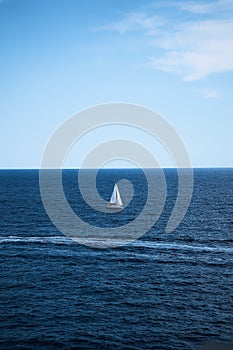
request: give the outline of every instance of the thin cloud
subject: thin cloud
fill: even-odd
[[[161,56],[156,56],[150,59],[150,63],[151,67],[169,72],[178,73],[182,75],[184,80],[191,81],[202,79],[213,73],[219,73],[233,70],[233,22],[223,20],[221,21],[204,21],[193,24],[194,23],[189,23],[185,24],[172,33],[164,33],[162,37],[154,42],[155,46],[162,48],[164,50]]]
[[[233,4],[232,0],[217,0],[219,1],[207,2],[195,2],[193,1],[189,2],[185,2],[179,3],[180,8],[181,10],[190,12],[196,14],[219,14],[219,10],[221,12],[225,12],[233,9]]]
[[[233,70],[233,21],[229,11],[233,8],[233,4],[232,0],[219,0],[211,2],[187,2],[177,3],[177,14],[184,18],[182,15],[185,10],[197,14],[204,14],[208,13],[208,16],[200,16],[185,20],[180,21],[173,18],[166,18],[168,11],[163,11],[162,14],[154,16],[150,14],[137,12],[131,13],[126,16],[121,20],[104,27],[100,30],[115,31],[125,35],[129,32],[135,32],[140,31],[150,38],[150,51],[154,48],[155,54],[148,59],[147,65],[154,69],[160,70],[181,75],[183,80],[190,81],[201,80],[213,73],[219,73]]]
[[[146,33],[151,35],[155,33],[156,29],[156,28],[160,27],[165,24],[164,23],[158,16],[148,16],[147,14],[138,12],[133,12],[124,17],[123,19],[114,23],[109,24],[105,26],[98,28],[98,30],[114,31],[118,32],[122,34],[135,31],[142,30],[146,31]]]
[[[216,99],[220,98],[219,92],[215,89],[202,89],[197,91],[200,93],[203,98],[208,99]]]

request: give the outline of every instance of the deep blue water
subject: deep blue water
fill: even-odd
[[[168,192],[165,208],[159,220],[147,234],[133,244],[113,249],[94,249],[77,243],[62,235],[50,221],[43,207],[40,196],[37,170],[0,170],[0,213],[1,217],[0,238],[0,349],[141,349],[198,349],[201,344],[207,341],[233,343],[233,169],[195,169],[194,174],[194,192],[190,207],[182,222],[174,232],[166,234],[165,227],[177,196],[177,175],[175,170],[165,170]],[[136,187],[136,195],[122,218],[126,223],[134,218],[128,214],[131,209],[136,216],[142,210],[147,193],[147,189],[143,172],[138,170],[105,170],[100,173],[97,179],[98,190],[105,199],[109,198],[114,182],[122,178],[128,178]],[[98,215],[83,204],[83,212],[78,212],[75,206],[76,200],[80,194],[77,188],[77,171],[66,170],[63,177],[64,190],[71,206],[84,219],[99,227],[103,221],[107,225],[116,224],[117,213],[113,215],[103,214]]]

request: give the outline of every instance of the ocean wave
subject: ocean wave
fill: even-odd
[[[129,247],[142,248],[165,250],[186,251],[208,252],[219,253],[225,252],[232,253],[233,251],[233,247],[223,246],[223,241],[221,241],[221,245],[215,246],[211,246],[204,244],[198,244],[194,243],[186,244],[182,244],[174,242],[166,242],[146,241],[138,240],[126,245]],[[64,236],[34,236],[30,237],[22,236],[0,236],[0,244],[11,244],[17,243],[28,244],[32,243],[39,244],[48,244],[63,245],[67,245],[78,244],[73,240]],[[85,245],[90,245],[90,243],[103,243],[103,246],[106,241],[109,243],[110,241],[114,244],[118,244],[124,246],[124,239],[99,238],[95,237],[89,237],[91,238],[78,239],[78,243]]]
[[[73,241],[70,239],[66,237],[60,236],[50,236],[52,237],[46,236],[33,236],[29,237],[25,236],[7,236],[3,237],[4,236],[0,237],[0,244],[9,243],[33,243],[50,244],[48,243],[55,244],[71,244]]]

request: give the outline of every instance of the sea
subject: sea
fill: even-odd
[[[176,169],[164,169],[167,188],[166,202],[159,218],[149,230],[133,242],[114,247],[98,248],[82,244],[64,235],[51,221],[43,205],[40,194],[38,170],[0,170],[0,177],[0,323],[0,350],[23,350],[57,349],[66,350],[83,349],[134,350],[160,349],[169,350],[196,349],[232,349],[233,339],[233,168],[228,168],[194,169],[194,188],[190,205],[183,220],[175,230],[168,233],[166,227],[177,197],[178,185],[178,175]],[[100,213],[86,205],[76,206],[81,197],[77,179],[78,170],[62,170],[64,193],[75,213],[92,226],[101,227],[121,226],[120,230],[124,232],[124,225],[138,217],[143,209],[148,194],[145,176],[142,169],[105,169],[99,171],[96,181],[97,190],[106,201],[110,198],[114,183],[127,178],[134,186],[134,195],[128,207],[120,213]]]

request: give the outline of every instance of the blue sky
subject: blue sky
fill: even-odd
[[[173,125],[181,136],[187,148],[194,167],[233,166],[232,152],[233,148],[233,4],[231,0],[196,1],[94,0],[0,0],[0,68],[1,168],[38,168],[45,145],[56,128],[71,115],[85,108],[98,104],[112,102],[127,102],[142,105],[160,113]],[[88,148],[88,141],[97,142],[101,135],[94,134],[72,151],[67,160],[67,166],[79,166],[79,149],[84,155]],[[145,142],[152,147],[162,166],[171,166],[170,160],[160,146],[147,138]],[[108,136],[127,135],[127,130],[108,130]],[[141,136],[132,131],[131,136],[137,139]]]

